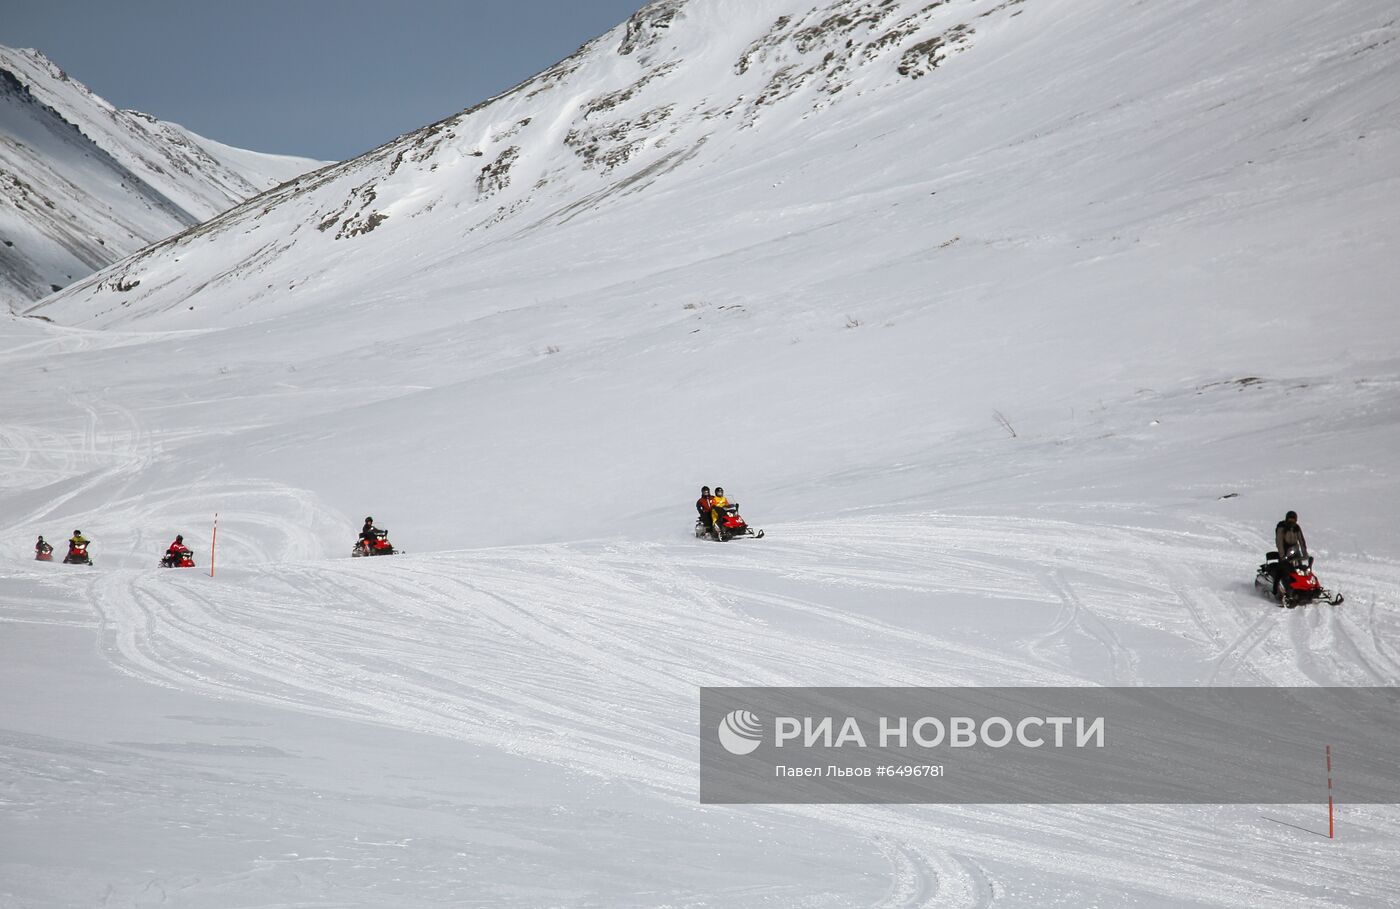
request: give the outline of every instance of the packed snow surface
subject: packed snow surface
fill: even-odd
[[[0,906],[539,906],[1391,906],[1400,808],[1342,805],[1330,840],[1321,766],[1317,804],[1282,806],[701,806],[697,800],[700,685],[1391,685],[1400,683],[1400,532],[1393,518],[1400,439],[1400,172],[1400,23],[1386,1],[1116,4],[1104,0],[662,0],[514,91],[350,161],[300,178],[54,295],[0,330],[6,392],[0,427]],[[1254,570],[1287,508],[1299,511],[1324,583],[1347,594],[1344,606],[1280,610],[1251,590]],[[765,540],[721,545],[693,538],[691,504],[701,484],[724,485]],[[60,542],[76,527],[94,540],[92,569],[29,560],[36,533]],[[350,561],[348,549],[368,513],[407,555]],[[196,547],[197,571],[154,568],[176,532]],[[217,572],[207,576],[213,515],[218,512]]]

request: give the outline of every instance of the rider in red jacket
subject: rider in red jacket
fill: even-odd
[[[714,531],[713,498],[709,486],[703,486],[699,497],[696,502],[696,506],[701,522],[712,535]]]

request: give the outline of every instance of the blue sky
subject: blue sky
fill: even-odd
[[[625,19],[646,0],[288,0],[121,0],[0,0],[0,45],[38,48],[76,79],[119,107],[136,109],[181,124],[211,139],[260,151],[336,159],[352,157],[412,129],[460,111],[529,77]]]

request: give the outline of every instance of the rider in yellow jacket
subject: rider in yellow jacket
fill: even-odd
[[[724,513],[724,509],[730,504],[725,494],[723,488],[716,486],[713,497],[711,501],[713,526],[717,529]]]

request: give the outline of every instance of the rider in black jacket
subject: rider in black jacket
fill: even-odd
[[[1276,549],[1281,560],[1286,560],[1291,550],[1297,550],[1297,554],[1305,561],[1308,556],[1308,552],[1305,538],[1297,519],[1297,512],[1289,510],[1284,519],[1276,524]]]

